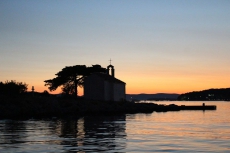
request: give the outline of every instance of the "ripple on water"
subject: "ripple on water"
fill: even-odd
[[[230,111],[230,103],[218,103],[211,103],[216,104],[218,109],[215,111],[187,111],[144,114],[135,114],[116,116],[86,116],[86,117],[73,120],[28,120],[24,121],[16,120],[0,120],[0,153],[9,152],[23,153],[38,152],[75,152],[148,152],[230,152]]]

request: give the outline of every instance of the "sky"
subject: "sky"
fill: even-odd
[[[42,92],[49,89],[44,84],[44,80],[53,79],[56,73],[66,66],[81,65],[90,66],[96,64],[106,67],[110,64],[109,60],[111,59],[115,69],[115,77],[126,82],[126,94],[151,93],[176,93],[180,94],[192,91],[197,91],[212,88],[226,88],[230,87],[230,0],[224,0],[117,0],[19,0],[0,0],[0,81],[14,80],[28,84],[28,92],[34,85],[35,91]],[[61,93],[60,89],[51,93]],[[82,95],[82,88],[79,94]]]

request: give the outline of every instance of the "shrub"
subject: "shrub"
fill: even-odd
[[[25,83],[19,82],[17,82],[13,80],[9,81],[8,80],[4,83],[0,82],[0,92],[1,94],[14,95],[24,93],[27,91],[27,86],[29,86]]]

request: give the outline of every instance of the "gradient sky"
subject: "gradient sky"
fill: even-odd
[[[29,84],[28,91],[31,91],[31,87],[35,85],[35,90],[41,92],[49,89],[43,85],[45,80],[54,78],[56,73],[66,66],[81,65],[91,66],[93,64],[99,64],[106,68],[111,57],[112,63],[115,67],[115,76],[126,83],[126,93],[182,93],[213,88],[226,88],[230,86],[230,0],[224,0],[116,0],[4,0],[0,0],[0,81],[13,80]],[[60,92],[58,89],[54,94]]]

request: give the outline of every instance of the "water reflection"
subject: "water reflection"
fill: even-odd
[[[23,141],[27,136],[27,133],[23,132],[20,131],[25,131],[26,126],[24,122],[22,121],[15,122],[15,121],[10,120],[6,120],[5,119],[4,124],[1,124],[0,122],[0,130],[1,128],[0,137],[0,145],[5,144],[15,143],[19,143]]]
[[[98,151],[119,150],[124,149],[126,146],[126,125],[125,116],[106,116],[108,117],[102,116],[86,116],[88,117],[81,118],[75,121],[71,120],[64,120],[60,122],[60,131],[59,136],[65,138],[69,138],[62,141],[60,145],[64,145],[67,150],[72,151]]]
[[[4,120],[0,120],[0,152],[87,152],[110,151],[118,151],[126,148],[126,119],[125,114],[121,116],[87,116],[83,118],[76,119],[60,120],[30,120],[24,121]]]
[[[193,111],[163,112],[148,114],[130,114],[119,116],[87,116],[83,118],[69,119],[39,120],[16,121],[8,120],[0,120],[0,153],[7,153],[11,152],[16,153],[39,153],[41,152],[48,153],[89,152],[230,152],[230,119],[229,117],[230,103],[222,102],[208,103],[211,104],[216,104],[218,109],[215,111]],[[179,106],[181,102],[177,102]]]

